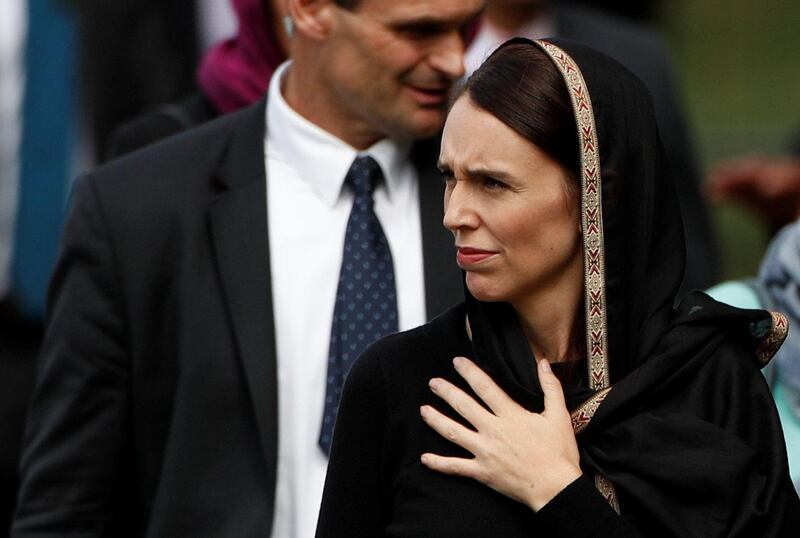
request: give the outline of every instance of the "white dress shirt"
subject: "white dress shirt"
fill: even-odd
[[[312,538],[314,534],[324,482],[327,460],[317,443],[323,414],[329,341],[346,227],[354,196],[343,183],[354,158],[361,154],[369,154],[380,164],[386,180],[374,191],[375,211],[385,232],[393,257],[398,303],[399,329],[405,330],[425,323],[424,282],[417,174],[409,158],[410,146],[384,139],[362,153],[310,122],[291,109],[281,95],[281,81],[290,65],[288,61],[275,72],[268,93],[266,150],[268,221],[279,384],[278,473],[273,538]]]

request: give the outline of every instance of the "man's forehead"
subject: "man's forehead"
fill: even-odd
[[[382,18],[388,22],[411,21],[416,20],[434,22],[434,21],[445,22],[471,18],[479,13],[485,5],[485,0],[361,0],[358,9],[365,12],[380,13]]]

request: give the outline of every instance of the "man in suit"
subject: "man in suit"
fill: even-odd
[[[360,315],[392,320],[400,331],[424,322],[460,298],[461,279],[453,260],[452,240],[441,226],[441,185],[434,167],[438,146],[415,141],[436,135],[443,122],[448,89],[463,74],[463,29],[482,7],[482,0],[289,0],[294,29],[290,62],[275,73],[265,101],[108,164],[78,180],[51,290],[48,326],[22,458],[22,482],[12,536],[76,535],[201,537],[312,536],[324,478],[329,396],[342,367],[333,351],[341,342],[359,340],[371,322]],[[375,278],[365,304],[348,292]],[[352,273],[360,254],[375,262],[365,274]],[[360,230],[376,241],[376,252],[367,252]],[[372,197],[361,188],[372,178]],[[368,299],[380,296],[380,308]]]
[[[480,30],[466,55],[467,72],[473,71],[494,48],[511,36],[521,35],[531,38],[557,36],[581,42],[612,57],[639,77],[651,93],[660,134],[671,169],[679,199],[686,238],[686,272],[682,287],[683,291],[706,288],[716,282],[718,270],[718,253],[708,208],[701,194],[701,178],[685,113],[678,97],[677,88],[667,48],[660,35],[646,25],[565,0],[489,0]]]

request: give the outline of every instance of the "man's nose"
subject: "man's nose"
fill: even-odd
[[[437,43],[435,50],[431,52],[430,61],[432,67],[446,76],[448,80],[453,81],[457,80],[463,76],[465,72],[464,61],[464,51],[465,47],[463,37],[458,31],[452,30]]]

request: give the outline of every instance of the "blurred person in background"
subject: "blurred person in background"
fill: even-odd
[[[652,95],[660,133],[672,170],[686,232],[687,263],[682,291],[707,287],[715,283],[719,269],[717,247],[708,210],[700,193],[701,178],[685,113],[679,99],[668,50],[661,36],[648,26],[585,6],[562,0],[489,0],[480,29],[467,54],[466,64],[468,72],[474,71],[492,50],[507,39],[516,35],[532,38],[555,36],[571,39],[588,45],[616,59],[640,78]]]
[[[752,155],[736,157],[717,164],[710,172],[706,191],[714,202],[731,201],[745,206],[757,215],[773,233],[800,217],[800,132],[783,156]]]
[[[0,536],[4,536],[8,528],[17,484],[18,451],[27,394],[24,389],[32,373],[36,350],[36,335],[24,336],[20,329],[27,325],[10,299],[13,248],[14,244],[14,223],[17,205],[19,185],[20,153],[19,149],[22,130],[22,107],[24,84],[23,55],[27,16],[26,5],[23,0],[11,0],[0,4],[0,430],[2,438],[0,442]]]
[[[769,366],[763,370],[773,394],[785,436],[790,472],[796,490],[800,493],[800,221],[796,221],[781,229],[771,243],[763,259],[757,277],[721,283],[708,290],[709,295],[722,302],[742,308],[776,310],[786,315],[790,322],[790,330],[786,340]]]
[[[106,154],[108,137],[115,126],[140,114],[149,107],[173,100],[190,92],[194,86],[194,72],[198,56],[198,12],[195,0],[64,0],[75,8],[79,27],[81,88],[86,126],[93,141],[93,152],[98,158]]]
[[[786,440],[790,471],[795,488],[800,492],[800,220],[800,156],[800,135],[782,156],[752,155],[735,157],[717,164],[710,172],[706,192],[715,202],[728,201],[742,205],[752,212],[775,234],[765,254],[756,276],[717,284],[707,291],[711,296],[720,301],[743,308],[764,308],[780,311],[790,319],[791,329],[786,341],[769,367],[764,372],[774,396]]]
[[[55,259],[69,181],[74,165],[74,69],[75,63],[74,24],[64,6],[53,0],[4,0],[0,5],[0,536],[5,535],[9,525],[17,487],[18,456],[26,408],[29,399],[42,332],[45,290]]]
[[[217,44],[206,53],[195,75],[198,89],[180,100],[157,108],[153,111],[120,126],[112,132],[106,157],[116,157],[162,139],[168,136],[247,106],[261,99],[266,91],[273,72],[288,57],[289,39],[284,23],[286,12],[285,0],[229,0],[238,22],[238,29],[235,35]]]
[[[462,293],[451,241],[442,226],[441,181],[435,162],[449,89],[462,74],[466,30],[483,7],[482,0],[287,0],[294,25],[290,63],[283,63],[272,78],[265,100],[103,166],[78,180],[50,295],[50,314],[22,456],[22,478],[12,537],[75,533],[84,536],[247,536],[312,537],[342,379],[355,355],[379,335],[416,326],[447,309]]]

